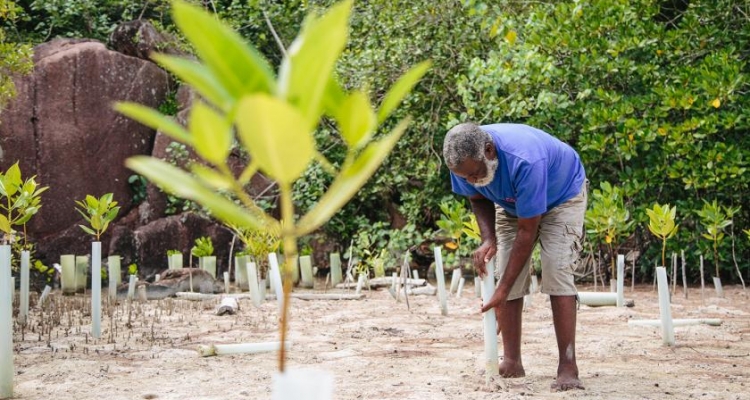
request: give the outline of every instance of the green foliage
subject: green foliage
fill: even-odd
[[[109,225],[116,217],[120,209],[117,202],[113,200],[113,193],[107,193],[99,198],[89,195],[83,200],[75,202],[78,206],[77,210],[89,225],[79,225],[85,232],[96,237],[96,240],[99,241],[102,235],[107,229]]]
[[[615,273],[614,262],[616,249],[619,247],[620,239],[629,235],[632,230],[634,223],[630,219],[630,214],[624,204],[622,189],[607,182],[602,182],[599,189],[593,190],[589,207],[586,212],[585,221],[588,233],[593,235],[595,241],[598,243],[604,242],[609,250],[612,261],[611,272],[613,278]]]
[[[127,267],[128,275],[138,275],[138,267],[136,263],[132,263]]]
[[[13,238],[13,226],[22,226],[24,231],[24,241],[25,239],[25,224],[41,209],[41,194],[49,188],[47,187],[39,187],[35,180],[35,176],[29,178],[24,181],[17,161],[4,173],[0,172],[0,230],[3,234],[5,243],[11,242]]]
[[[465,224],[469,222],[472,214],[467,210],[463,202],[459,201],[445,201],[440,204],[440,207],[442,214],[436,224],[447,235],[459,243],[464,231]]]
[[[191,254],[196,257],[201,257],[212,256],[214,253],[214,249],[212,241],[210,237],[200,237],[195,240],[195,244],[191,250]]]
[[[247,228],[232,224],[227,225],[240,240],[245,248],[237,254],[250,256],[257,266],[262,276],[265,276],[268,266],[268,255],[279,250],[281,243],[280,232],[274,227],[268,227],[265,229],[256,230]]]
[[[662,240],[662,266],[666,266],[666,243],[668,239],[674,236],[677,232],[679,226],[675,223],[676,211],[676,206],[671,208],[669,204],[662,205],[655,203],[651,209],[647,209],[646,212],[649,218],[649,222],[648,227],[652,234],[653,234]]]
[[[715,266],[715,277],[720,277],[719,272],[719,261],[720,263],[719,247],[725,237],[724,229],[732,224],[732,220],[726,216],[733,210],[723,207],[714,200],[710,203],[704,200],[703,208],[695,212],[700,217],[701,223],[706,231],[701,236],[712,242],[713,248],[713,254]]]
[[[23,75],[31,72],[33,67],[31,46],[14,41],[7,37],[5,26],[9,26],[14,28],[18,15],[22,10],[17,4],[9,0],[0,0],[0,112],[8,101],[16,95],[15,85],[11,77],[15,74]]]
[[[175,255],[182,254],[182,252],[180,250],[176,249],[171,249],[166,251],[166,255],[169,257],[173,255]]]

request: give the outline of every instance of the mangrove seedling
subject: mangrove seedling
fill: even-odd
[[[41,200],[40,195],[49,188],[47,187],[39,187],[35,181],[36,175],[23,181],[18,161],[4,173],[0,172],[0,231],[4,234],[3,241],[6,244],[11,243],[14,237],[13,232],[13,226],[22,226],[24,242],[26,241],[26,223],[38,212],[41,207]]]
[[[678,229],[678,225],[675,223],[676,211],[676,206],[672,207],[668,204],[662,205],[655,203],[651,209],[645,209],[649,219],[648,227],[651,232],[662,240],[662,266],[666,266],[665,262],[667,240],[675,235]]]
[[[75,201],[79,208],[75,208],[83,217],[90,226],[79,225],[85,232],[96,237],[96,241],[100,241],[101,236],[107,229],[109,225],[116,217],[120,209],[113,197],[113,193],[107,193],[99,198],[89,195],[82,201]]]
[[[710,203],[704,200],[704,204],[701,210],[697,210],[696,213],[700,218],[705,230],[702,236],[712,242],[713,250],[713,255],[715,266],[715,277],[719,278],[719,247],[725,236],[724,229],[733,223],[728,217],[722,207],[714,200]]]

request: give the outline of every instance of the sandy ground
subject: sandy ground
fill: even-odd
[[[646,327],[628,327],[628,319],[658,319],[657,296],[650,286],[639,287],[634,294],[626,288],[626,297],[635,300],[635,308],[580,307],[578,323],[578,362],[585,390],[552,394],[549,388],[555,376],[557,355],[548,298],[541,294],[534,295],[531,306],[524,312],[524,361],[527,377],[512,379],[494,378],[490,386],[485,385],[482,321],[472,286],[467,285],[461,298],[449,297],[448,316],[442,316],[436,296],[410,297],[411,311],[403,301],[397,303],[386,290],[366,292],[366,299],[355,301],[314,301],[292,300],[290,337],[293,345],[288,361],[289,367],[325,369],[335,375],[335,399],[521,399],[530,397],[548,399],[750,399],[750,296],[739,287],[727,287],[725,299],[716,298],[712,289],[706,289],[706,300],[701,302],[700,289],[689,289],[689,300],[685,300],[679,287],[672,306],[673,318],[722,318],[722,326],[696,326],[676,328],[676,347],[663,347],[659,329]],[[269,301],[256,309],[249,300],[241,300],[238,315],[214,316],[217,300],[198,302],[174,299],[118,305],[111,316],[105,310],[102,339],[91,339],[86,299],[81,294],[74,298],[55,296],[44,312],[35,307],[30,324],[22,334],[17,325],[15,336],[15,397],[19,399],[271,399],[272,376],[278,365],[276,353],[199,358],[197,345],[277,341],[277,304]]]

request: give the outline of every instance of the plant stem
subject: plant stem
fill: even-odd
[[[666,237],[664,237],[663,240],[662,257],[662,266],[666,265],[665,264],[665,260],[666,244]]]
[[[288,229],[294,227],[294,210],[292,199],[291,186],[287,183],[279,184],[281,195],[281,217],[283,227],[281,232],[283,243],[285,260],[282,277],[283,283],[283,304],[280,325],[280,339],[281,345],[279,353],[279,371],[283,374],[285,367],[285,353],[287,330],[288,332],[289,304],[290,296],[292,288],[292,273],[297,256],[297,237],[294,229]]]

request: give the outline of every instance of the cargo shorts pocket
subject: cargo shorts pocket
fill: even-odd
[[[583,230],[582,226],[575,224],[564,224],[564,233],[562,237],[564,243],[561,243],[560,249],[562,249],[559,260],[558,267],[560,269],[564,269],[572,272],[577,270],[580,253],[582,249]]]

